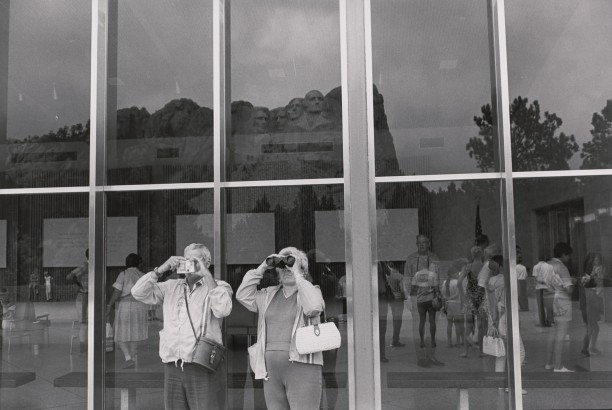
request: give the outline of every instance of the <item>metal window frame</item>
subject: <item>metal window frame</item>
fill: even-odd
[[[495,113],[494,140],[500,145],[494,154],[499,158],[500,169],[503,173],[500,197],[501,209],[501,222],[504,246],[507,257],[509,273],[507,284],[510,291],[506,293],[506,306],[510,307],[510,319],[507,323],[507,334],[512,337],[507,337],[507,367],[506,371],[509,383],[510,395],[509,406],[511,410],[523,410],[522,389],[522,378],[520,358],[520,337],[518,303],[518,289],[516,277],[516,245],[511,140],[510,115],[510,105],[506,41],[505,8],[504,0],[488,0],[487,5],[489,32],[489,41],[491,76],[491,93],[493,112]]]
[[[381,409],[381,383],[378,350],[378,312],[375,256],[376,250],[375,188],[377,183],[427,182],[461,180],[498,180],[503,183],[502,198],[502,225],[511,273],[516,266],[513,180],[529,178],[546,178],[612,176],[611,169],[512,172],[505,14],[504,0],[488,0],[492,73],[491,91],[499,114],[496,129],[500,144],[497,153],[501,165],[500,172],[381,177],[374,176],[374,132],[373,125],[371,0],[339,0],[340,12],[342,89],[343,109],[344,178],[247,181],[225,181],[225,141],[230,118],[229,0],[213,0],[213,67],[215,128],[214,133],[215,173],[213,182],[172,184],[130,185],[106,185],[106,160],[109,113],[113,111],[109,105],[109,63],[113,61],[108,48],[113,34],[111,24],[119,0],[91,0],[90,157],[89,182],[88,186],[0,189],[0,195],[26,195],[72,193],[89,193],[89,240],[90,254],[88,308],[87,409],[105,408],[104,316],[105,276],[93,273],[105,270],[105,193],[171,190],[214,189],[215,259],[223,266],[225,199],[226,189],[239,188],[316,185],[344,185],[348,292],[349,405],[353,409]],[[516,285],[512,276],[508,302],[511,307],[509,381],[513,390],[510,403],[512,409],[522,410],[521,379]],[[219,277],[222,270],[217,269],[214,276]]]

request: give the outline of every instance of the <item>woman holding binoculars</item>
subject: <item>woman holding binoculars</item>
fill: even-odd
[[[293,247],[283,248],[278,254],[271,255],[256,268],[247,272],[236,294],[237,300],[249,310],[259,313],[257,337],[257,342],[249,348],[249,360],[256,379],[264,379],[264,394],[267,408],[271,410],[300,409],[319,409],[322,386],[322,373],[323,357],[321,352],[310,355],[300,355],[297,351],[295,341],[296,330],[307,323],[307,318],[318,318],[325,306],[322,294],[319,288],[311,283],[311,278],[308,272],[308,261],[305,253]],[[277,272],[280,284],[256,290],[265,272],[272,269]]]

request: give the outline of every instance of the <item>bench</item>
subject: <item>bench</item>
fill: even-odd
[[[118,373],[106,373],[105,378],[105,387],[110,388],[117,388],[121,389],[121,410],[131,410],[136,409],[136,390],[139,388],[163,388],[164,384],[164,373],[156,372],[122,372]],[[54,379],[54,387],[72,388],[76,387],[87,388],[87,372],[72,372]]]
[[[37,375],[33,372],[0,372],[0,388],[15,388],[23,385],[35,380]]]
[[[458,388],[458,410],[469,410],[469,388],[507,388],[507,380],[506,373],[485,372],[387,372],[387,388]],[[608,371],[602,372],[585,372],[565,373],[543,372],[523,372],[522,377],[522,388],[612,388],[612,372]]]
[[[117,388],[121,389],[121,410],[131,410],[136,409],[136,390],[140,388],[152,388],[163,389],[164,385],[164,372],[119,372],[117,373],[106,373],[105,378],[105,387],[110,388]],[[87,388],[87,372],[71,372],[54,379],[54,387],[73,388]],[[332,373],[324,372],[323,376],[326,386],[337,384],[334,388],[342,388],[346,387],[347,381],[347,374],[344,372]],[[251,375],[244,373],[233,372],[228,374],[227,382],[228,388],[242,388]],[[262,384],[257,384],[254,388],[261,388]]]

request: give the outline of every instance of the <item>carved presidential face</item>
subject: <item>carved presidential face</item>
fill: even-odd
[[[299,98],[293,98],[289,103],[286,110],[287,112],[287,118],[292,121],[296,120],[301,117],[304,111],[303,103],[303,99]]]
[[[287,114],[286,109],[282,108],[283,109],[278,109],[276,112],[276,119],[275,117],[276,122],[276,126],[277,128],[283,130],[287,123]]]
[[[253,112],[252,123],[252,128],[254,132],[262,133],[267,131],[268,121],[269,117],[267,112],[263,110],[256,110]]]
[[[311,113],[317,114],[322,112],[324,107],[324,97],[322,93],[318,91],[314,90],[307,93],[304,99],[304,105],[306,112]]]

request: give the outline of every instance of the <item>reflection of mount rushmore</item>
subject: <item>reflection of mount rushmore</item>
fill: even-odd
[[[341,90],[339,86],[325,95],[317,90],[310,91],[302,98],[292,98],[286,106],[272,109],[256,106],[246,101],[236,101],[231,103],[231,132],[227,139],[228,164],[229,178],[233,180],[337,177],[342,175],[342,113]],[[116,132],[109,128],[108,155],[108,169],[131,169],[155,166],[171,168],[172,175],[187,167],[203,169],[195,175],[211,174],[213,161],[213,110],[188,99],[175,99],[151,114],[144,108],[134,107],[119,109],[117,113]],[[31,140],[11,145],[10,150],[20,152],[18,156],[13,152],[8,157],[8,169],[31,170],[35,161],[38,169],[61,170],[87,169],[88,151],[87,141],[65,140],[40,142]],[[374,88],[374,119],[377,175],[398,175],[399,171],[392,137],[389,133],[382,96]],[[55,153],[53,163],[45,161],[47,151]],[[172,181],[184,180],[184,176],[174,175]],[[69,159],[60,162],[55,157]],[[122,173],[122,178],[130,178]]]

